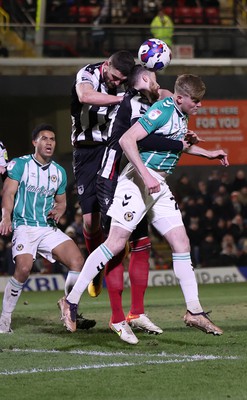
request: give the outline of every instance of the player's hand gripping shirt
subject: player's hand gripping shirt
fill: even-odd
[[[176,106],[172,97],[169,97],[157,102],[149,109],[145,115],[138,120],[148,134],[162,135],[167,138],[179,140],[183,140],[187,132],[188,116],[182,113]],[[159,171],[164,171],[169,174],[171,174],[177,163],[181,155],[181,152],[176,152],[172,150],[170,151],[140,151],[140,156],[146,167]]]
[[[53,208],[54,202],[54,197],[65,193],[67,182],[66,172],[60,165],[53,161],[51,163],[44,165],[39,164],[33,157],[32,155],[27,155],[22,157],[16,158],[9,162],[7,169],[8,173],[8,177],[19,182],[18,189],[15,196],[13,214],[13,229],[20,225],[39,226],[48,226],[51,224],[47,220],[48,212]]]

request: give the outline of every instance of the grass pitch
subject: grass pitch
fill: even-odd
[[[66,331],[59,318],[59,311],[55,302],[64,294],[60,292],[23,292],[13,315],[12,327],[15,332],[10,335],[0,334],[0,400],[51,400],[77,399],[96,400],[102,399],[113,400],[185,400],[223,400],[227,399],[242,400],[247,399],[246,373],[247,369],[247,283],[232,284],[204,285],[199,287],[200,299],[206,311],[212,309],[211,319],[224,330],[224,335],[219,338],[185,326],[182,318],[185,312],[184,301],[179,287],[164,287],[148,288],[145,300],[147,313],[152,320],[164,329],[164,334],[157,336],[150,335],[140,332],[136,333],[140,341],[137,345],[130,345],[120,340],[117,335],[109,330],[110,307],[106,288],[97,299],[90,298],[86,292],[83,296],[80,307],[86,317],[96,319],[97,323],[95,327],[87,331],[78,331],[72,334]],[[130,291],[125,289],[123,299],[124,310],[128,312]]]

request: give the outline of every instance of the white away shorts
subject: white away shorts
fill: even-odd
[[[48,260],[53,263],[57,260],[52,259],[52,251],[55,247],[68,240],[73,240],[59,229],[55,229],[52,227],[37,227],[21,225],[14,230],[12,241],[12,256],[14,260],[17,255],[24,254],[32,254],[34,261],[36,258],[36,254],[38,253],[42,256]]]
[[[149,171],[160,183],[161,191],[153,194],[148,194],[148,191],[144,184],[142,179],[132,166],[129,163],[120,175],[115,193],[113,202],[108,211],[107,215],[111,216],[112,220],[111,224],[113,225],[122,227],[131,232],[135,229],[138,224],[145,214],[147,214],[148,220],[159,232],[162,236],[170,230],[179,226],[183,226],[182,216],[174,197],[169,188],[164,178],[162,177],[156,172],[150,169]]]

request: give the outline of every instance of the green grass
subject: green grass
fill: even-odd
[[[140,341],[138,345],[132,346],[121,341],[108,327],[110,311],[106,289],[97,299],[92,299],[85,293],[82,298],[80,309],[87,318],[96,318],[97,324],[93,329],[86,331],[78,331],[73,334],[66,331],[59,319],[59,311],[56,305],[57,300],[62,296],[62,292],[26,292],[22,294],[13,316],[12,327],[15,333],[11,335],[0,335],[0,400],[41,400],[76,399],[139,400],[185,400],[218,400],[229,399],[240,400],[247,399],[246,373],[247,369],[247,308],[246,283],[240,284],[200,285],[200,298],[205,310],[213,309],[212,318],[224,331],[224,335],[219,338],[185,326],[182,319],[185,311],[183,298],[179,287],[164,287],[148,288],[146,295],[146,311],[154,322],[165,330],[161,336],[152,336],[140,332],[136,333]],[[126,314],[128,310],[130,291],[125,289],[123,303]]]

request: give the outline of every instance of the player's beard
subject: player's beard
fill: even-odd
[[[159,98],[159,93],[157,89],[153,90],[155,89],[152,89],[149,94],[149,95],[151,102],[152,103],[156,102]]]
[[[106,71],[103,71],[103,75],[104,81],[108,89],[112,89],[116,88],[116,87],[115,83],[111,81]]]

